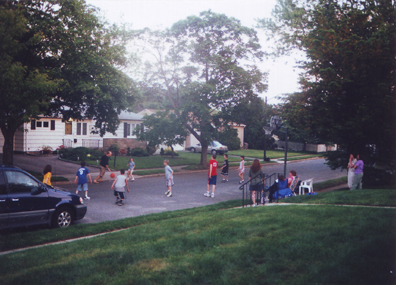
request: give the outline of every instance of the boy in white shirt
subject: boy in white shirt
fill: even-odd
[[[124,195],[125,191],[125,185],[129,194],[129,187],[127,181],[127,177],[123,174],[125,174],[125,170],[121,168],[120,173],[114,181],[111,187],[112,191],[114,188],[114,196],[116,196],[116,204],[120,206],[122,206],[124,205],[123,201],[125,197]]]

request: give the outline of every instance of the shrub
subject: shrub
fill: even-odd
[[[164,151],[164,155],[172,155],[172,149],[170,148],[166,148]],[[175,150],[174,152],[174,156],[179,156],[179,155]]]
[[[70,148],[68,149],[64,148],[59,150],[60,156],[64,159],[73,161],[77,161],[88,160],[99,160],[103,155],[103,153],[98,150],[91,149],[84,147],[79,147],[75,148]]]
[[[118,154],[120,149],[117,144],[112,144],[109,148],[110,151],[114,154]]]
[[[45,154],[51,154],[53,150],[52,151],[52,147],[48,146],[44,146],[46,145],[42,146],[42,153]]]
[[[372,167],[364,167],[363,173],[363,188],[368,189],[389,188],[387,187],[395,188],[396,186],[396,174],[385,170],[379,169]]]
[[[119,152],[120,155],[125,156],[127,154],[127,150],[125,149],[120,149]]]
[[[156,151],[158,149],[154,146],[147,145],[146,149],[149,155],[153,155]]]
[[[143,148],[135,148],[131,149],[131,154],[129,155],[134,156],[140,157],[149,156],[148,152]]]
[[[239,150],[241,142],[238,136],[237,130],[235,129],[225,129],[223,132],[219,133],[219,142],[227,146],[229,150]]]

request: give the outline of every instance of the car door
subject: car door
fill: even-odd
[[[23,172],[16,170],[7,170],[5,171],[8,188],[8,196],[7,200],[8,210],[8,220],[9,226],[15,227],[47,223],[49,215],[48,194],[47,192],[39,182]],[[36,191],[41,187],[42,191]]]
[[[0,229],[2,228],[6,228],[7,226],[8,220],[8,216],[7,199],[8,197],[6,185],[4,177],[4,174],[1,170],[0,173]]]

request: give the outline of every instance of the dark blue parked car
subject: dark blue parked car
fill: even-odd
[[[87,207],[83,204],[83,200],[77,195],[44,184],[26,172],[16,167],[8,166],[0,166],[0,229],[4,229],[18,227],[45,224],[51,225],[55,227],[67,227],[75,221],[84,217],[87,211]]]

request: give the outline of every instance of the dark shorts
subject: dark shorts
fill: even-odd
[[[218,176],[211,176],[208,180],[208,184],[211,185],[216,185],[217,177]]]
[[[121,192],[114,190],[114,196],[121,198],[119,199],[124,199],[125,197],[124,196],[124,192]]]
[[[227,171],[223,171],[222,170],[221,175],[226,176],[228,176],[228,169]]]

